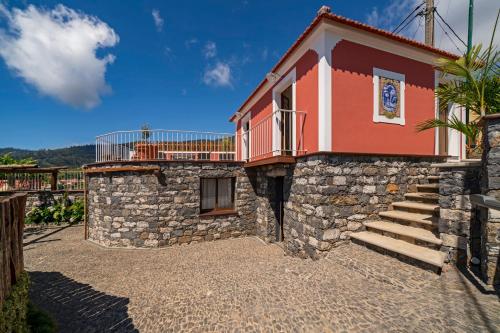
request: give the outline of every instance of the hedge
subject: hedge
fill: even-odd
[[[19,279],[13,287],[9,295],[5,301],[0,312],[0,333],[52,333],[57,331],[56,325],[50,316],[37,308],[34,304],[29,301],[29,278],[27,272],[20,273]]]
[[[25,333],[29,332],[29,329],[27,321],[27,315],[29,299],[29,278],[27,272],[20,273],[19,279],[13,287],[9,295],[5,300],[5,301],[0,312],[0,332],[5,333],[9,332],[16,333]]]

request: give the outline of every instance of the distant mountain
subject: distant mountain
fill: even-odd
[[[79,167],[86,164],[95,162],[95,145],[82,145],[80,146],[73,146],[65,148],[52,149],[30,150],[11,148],[0,148],[0,155],[7,153],[11,153],[13,158],[20,159],[30,157],[38,161],[38,165],[41,167],[60,166]]]

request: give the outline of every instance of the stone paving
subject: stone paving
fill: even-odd
[[[500,303],[497,293],[472,279],[468,273],[449,268],[441,277],[354,244],[342,246],[333,250],[326,258],[316,261],[287,257],[277,245],[267,245],[253,237],[200,243],[161,249],[105,249],[83,240],[83,227],[70,227],[61,229],[53,229],[27,236],[25,240],[25,264],[32,281],[31,297],[35,303],[52,314],[57,321],[61,332],[181,332],[455,332],[500,332]]]

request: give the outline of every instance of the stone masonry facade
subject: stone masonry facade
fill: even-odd
[[[276,241],[277,221],[280,216],[276,190],[277,179],[282,176],[283,188],[283,246],[287,254],[307,258],[318,258],[331,249],[349,240],[350,233],[363,229],[363,221],[378,218],[377,213],[386,209],[394,201],[403,200],[405,193],[415,191],[417,184],[426,183],[428,176],[437,174],[436,169],[430,165],[438,160],[432,157],[396,157],[326,154],[297,158],[297,163],[260,166],[247,169],[240,163],[159,162],[155,164],[141,163],[142,166],[159,166],[159,172],[126,171],[95,173],[87,173],[88,199],[88,236],[90,240],[106,246],[131,247],[157,247],[234,237],[255,235],[267,242]],[[200,181],[201,177],[235,177],[235,214],[222,216],[201,216],[200,211]],[[105,168],[125,166],[125,161]]]
[[[483,120],[484,129],[483,144],[482,169],[483,175],[481,185],[481,193],[500,201],[500,117],[497,115],[485,116]],[[492,209],[481,208],[480,222],[481,236],[481,271],[484,279],[488,284],[500,285],[500,211]]]
[[[406,192],[416,191],[416,185],[427,182],[427,176],[436,175],[437,170],[430,166],[437,158],[397,157],[377,157],[350,155],[321,154],[298,159],[296,164],[257,167],[252,176],[257,184],[257,234],[265,240],[273,240],[275,235],[276,211],[274,177],[284,176],[284,214],[283,229],[285,250],[288,254],[305,258],[318,258],[336,246],[348,241],[350,233],[364,229],[362,221],[378,218],[377,213],[384,210],[394,201],[402,201]]]
[[[480,236],[479,225],[475,222],[477,212],[471,204],[470,195],[480,193],[480,181],[481,175],[480,162],[454,162],[436,165],[439,169],[439,197],[440,215],[438,226],[440,237],[443,242],[440,250],[447,253],[447,262],[452,262],[461,264],[465,264],[474,256],[478,256],[477,249],[479,248]]]
[[[426,183],[428,176],[435,175],[436,169],[430,166],[435,159],[431,158],[395,157],[378,157],[347,155],[318,155],[298,160],[291,174],[291,186],[285,213],[289,226],[285,234],[287,252],[302,257],[317,258],[332,248],[349,240],[349,235],[364,228],[362,222],[371,219],[378,219],[378,213],[387,209],[392,202],[403,200],[406,192],[416,191],[416,184]]]
[[[154,165],[160,167],[159,172],[135,171],[96,173],[88,173],[88,239],[105,246],[122,247],[157,247],[251,235],[255,234],[254,196],[252,186],[240,163],[211,163],[165,162]],[[230,215],[204,216],[200,214],[200,181],[201,177],[236,177],[235,196],[235,213]],[[118,164],[111,167],[121,167]],[[142,164],[147,167],[152,165]]]

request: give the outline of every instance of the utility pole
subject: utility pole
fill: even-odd
[[[472,43],[473,23],[473,18],[474,2],[473,0],[469,0],[468,21],[468,29],[467,50],[467,54],[469,53],[472,47]],[[470,123],[469,122],[469,110],[470,109],[466,108],[466,124]]]
[[[434,46],[434,8],[435,10],[434,4],[434,0],[426,0],[425,19],[425,44],[432,46]]]
[[[468,20],[468,31],[467,48],[467,52],[469,52],[471,50],[472,46],[472,42],[473,22],[473,14],[474,2],[473,0],[469,0]]]

